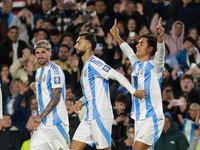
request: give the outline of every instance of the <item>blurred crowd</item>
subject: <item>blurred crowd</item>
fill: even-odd
[[[37,116],[38,105],[35,88],[35,72],[41,66],[37,63],[34,53],[34,44],[40,40],[46,39],[52,44],[52,51],[51,60],[63,69],[66,79],[66,107],[68,112],[70,125],[69,130],[71,140],[74,133],[85,113],[85,107],[78,116],[73,110],[75,103],[82,95],[80,84],[80,76],[83,65],[82,60],[76,55],[76,51],[74,45],[79,34],[85,32],[89,32],[95,34],[97,38],[97,43],[94,54],[103,60],[112,67],[121,73],[130,81],[131,73],[133,68],[127,58],[122,52],[116,41],[109,32],[116,18],[120,36],[136,51],[135,47],[143,34],[148,31],[155,33],[156,27],[159,17],[162,17],[162,25],[165,29],[164,39],[165,45],[165,66],[161,83],[163,106],[163,110],[165,114],[165,123],[163,131],[159,140],[155,145],[155,150],[196,150],[200,149],[200,130],[199,126],[200,122],[200,36],[200,0],[2,0],[0,4],[0,79],[3,96],[3,110],[4,114],[3,123],[3,128],[0,132],[0,144],[2,150],[23,150],[27,149],[30,141],[30,134],[28,130],[29,123]],[[134,122],[130,117],[131,103],[131,96],[125,88],[115,81],[110,81],[110,90],[111,102],[113,106],[114,120],[112,128],[112,150],[131,150],[134,140]],[[88,146],[84,149],[96,149]]]

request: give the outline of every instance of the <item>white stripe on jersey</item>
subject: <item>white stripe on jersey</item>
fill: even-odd
[[[197,129],[198,126],[195,124],[196,123],[191,120],[187,119],[183,119],[183,132],[185,135],[189,143],[191,143],[194,137],[194,130]]]
[[[59,103],[57,105],[42,121],[43,124],[47,126],[50,126],[59,124],[62,122],[66,125],[68,125],[68,116],[67,111],[65,105],[65,77],[63,72],[61,68],[52,62],[49,62],[44,68],[40,68],[37,70],[35,78],[36,84],[37,97],[39,105],[38,107],[39,113],[42,113],[48,104],[51,100],[53,96],[52,93],[52,89],[55,88],[62,88],[60,99]]]

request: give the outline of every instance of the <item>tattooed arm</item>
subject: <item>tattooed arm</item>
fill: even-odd
[[[38,116],[30,125],[29,128],[30,131],[36,130],[37,128],[40,124],[43,118],[45,117],[56,107],[60,100],[61,92],[62,88],[54,88],[53,87],[52,92],[53,97],[46,107],[43,112],[39,115]]]

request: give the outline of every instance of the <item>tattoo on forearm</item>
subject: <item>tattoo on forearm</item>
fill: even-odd
[[[60,100],[61,92],[62,89],[60,88],[54,88],[53,90],[52,88],[52,93],[53,97],[44,110],[41,114],[40,114],[42,119],[46,116],[56,107]]]

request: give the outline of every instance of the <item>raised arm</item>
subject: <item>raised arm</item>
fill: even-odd
[[[163,35],[165,30],[164,29],[161,24],[161,20],[162,18],[160,17],[156,28],[157,44],[157,51],[155,55],[155,60],[154,58],[156,65],[155,67],[157,72],[161,72],[164,66],[165,52],[165,46],[163,40]]]
[[[131,47],[124,41],[123,41],[119,35],[119,29],[117,27],[117,20],[116,18],[113,26],[110,30],[111,33],[118,43],[120,47],[124,53],[129,59],[132,65],[136,62],[134,61],[138,61],[138,59]]]
[[[30,124],[29,129],[31,131],[36,130],[37,128],[40,124],[43,118],[47,116],[57,105],[59,103],[61,94],[62,88],[53,88],[52,90],[52,94],[53,96],[51,100],[46,107],[42,113],[38,115],[38,117]]]

